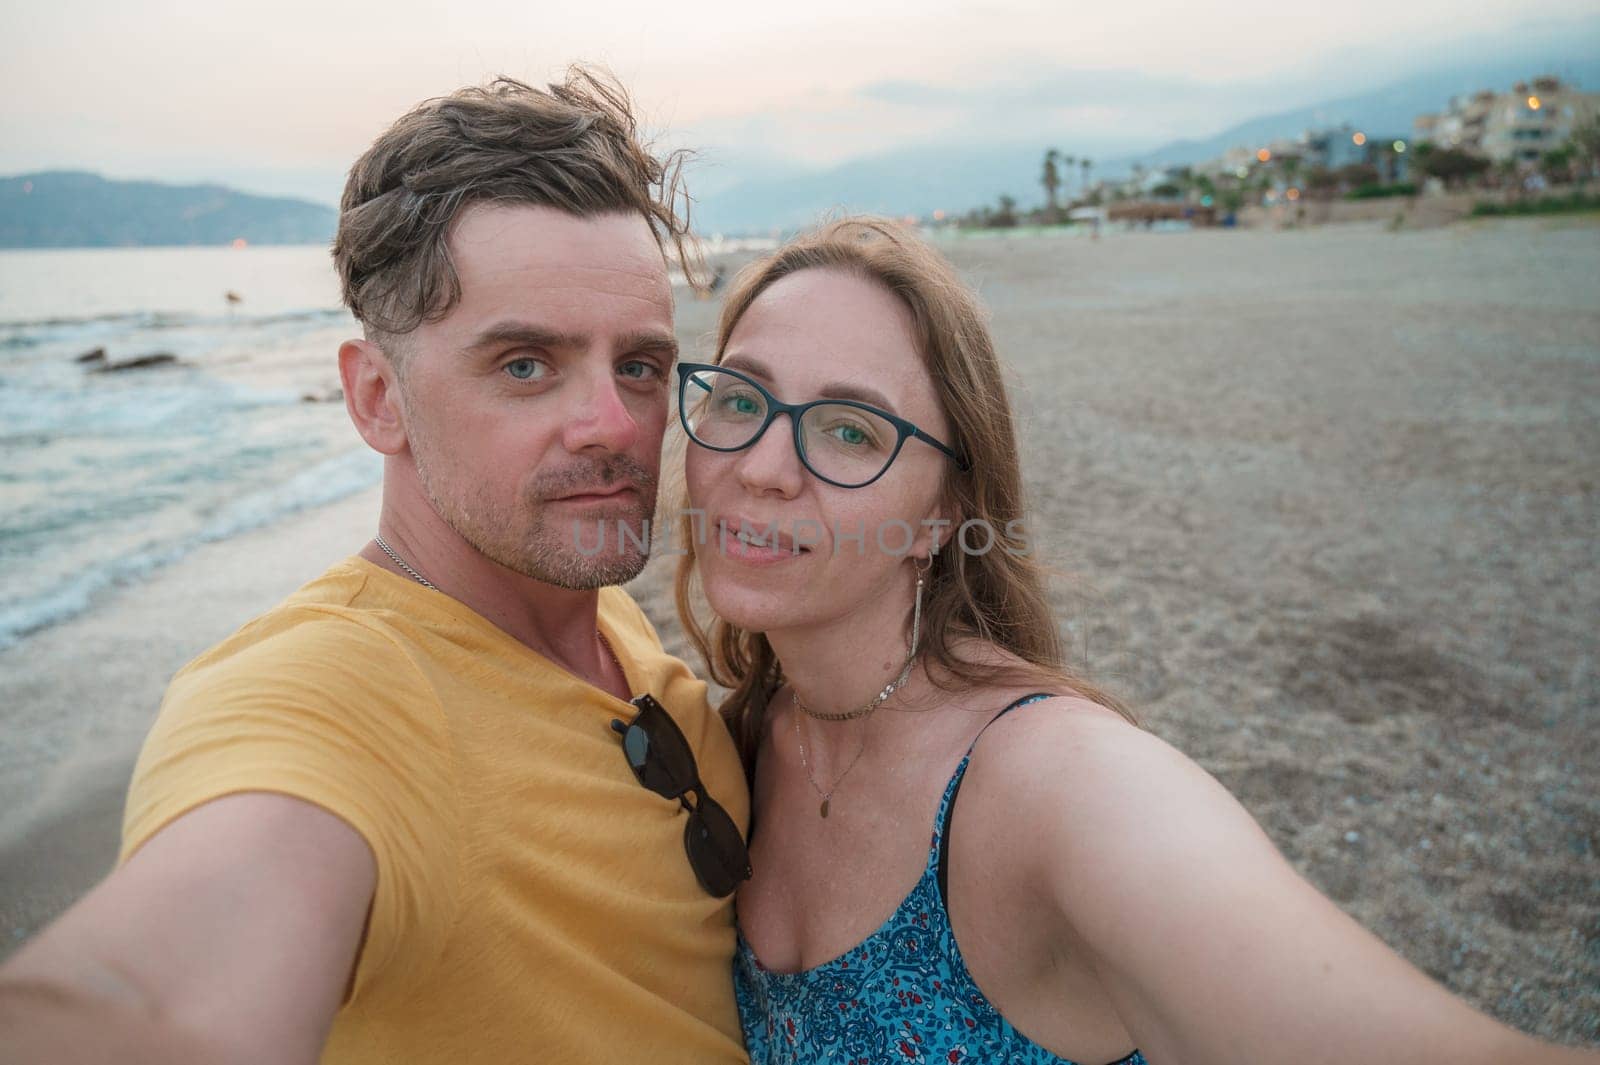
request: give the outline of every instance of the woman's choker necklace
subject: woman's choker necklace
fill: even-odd
[[[915,659],[915,647],[908,658],[899,676],[888,684],[868,703],[855,709],[835,714],[823,713],[810,709],[799,697],[797,689],[791,686],[791,697],[793,705],[800,711],[815,720],[821,721],[840,722],[861,718],[871,713],[908,681]]]

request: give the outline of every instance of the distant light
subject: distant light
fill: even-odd
[[[935,221],[943,221],[946,217],[946,212],[942,209],[936,209],[933,213],[933,217]]]
[[[1291,187],[1286,191],[1287,198],[1291,201],[1295,201],[1299,199],[1300,195],[1300,190],[1295,187]]]
[[[1352,139],[1353,144],[1357,146],[1364,146],[1367,140],[1366,135],[1362,132],[1357,132],[1353,134]]]
[[[1256,154],[1258,161],[1265,163],[1271,160],[1272,154],[1268,148],[1261,148]]]
[[[1538,111],[1543,106],[1539,96],[1533,95],[1527,98],[1527,105],[1530,110]]]
[[[22,190],[24,195],[30,195],[33,189],[33,184],[30,180],[23,183]]]
[[[1214,198],[1209,195],[1204,195],[1201,200],[1202,207],[1211,207],[1214,202]]]
[[[248,248],[248,241],[244,238],[238,237],[233,239],[230,246],[235,250]]]
[[[1397,140],[1393,142],[1393,148],[1396,153],[1404,153],[1407,149],[1406,143],[1402,140]]]

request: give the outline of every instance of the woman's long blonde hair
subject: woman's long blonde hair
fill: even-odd
[[[953,548],[935,554],[924,592],[922,653],[936,684],[953,691],[993,683],[1026,683],[1073,692],[1133,718],[1117,699],[1096,687],[1065,662],[1059,632],[1045,589],[1045,571],[1024,542],[1022,477],[1013,418],[1000,364],[979,303],[946,259],[909,231],[884,218],[852,217],[821,226],[746,267],[733,282],[720,316],[714,361],[721,363],[734,328],[758,296],[781,279],[807,269],[835,269],[878,282],[905,303],[915,323],[915,340],[953,433],[946,442],[971,461],[967,470],[948,463],[943,489],[954,527],[973,519],[985,520],[997,541],[983,554]],[[686,515],[679,542],[689,546],[676,568],[675,597],[681,622],[716,683],[732,690],[719,706],[751,771],[765,724],[768,697],[784,680],[781,667],[767,638],[715,617],[702,625],[693,604],[699,590],[694,532]],[[956,644],[974,637],[1010,652],[1024,663],[1020,668],[973,662],[956,654]]]

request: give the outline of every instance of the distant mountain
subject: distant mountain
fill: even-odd
[[[879,156],[854,160],[825,170],[796,169],[787,175],[752,178],[702,198],[695,215],[696,227],[705,232],[756,233],[774,229],[787,231],[806,226],[831,210],[926,216],[939,209],[962,210],[982,202],[993,202],[999,194],[1027,197],[1034,189],[1043,149],[1036,143],[1009,145],[932,146],[906,149]]]
[[[0,179],[0,248],[91,247],[158,245],[219,245],[242,239],[252,244],[294,244],[325,243],[333,237],[337,215],[332,208],[302,200],[256,196],[217,185],[181,186],[142,181],[109,180],[93,173],[77,171],[47,171]]]
[[[1592,47],[1593,35],[1585,32],[1563,45],[1551,46],[1548,35],[1521,45],[1514,41],[1496,47],[1492,55],[1462,55],[1429,71],[1378,88],[1244,121],[1213,135],[1135,151],[1132,143],[1089,145],[1060,130],[1044,129],[1029,143],[964,143],[910,147],[816,171],[799,166],[779,177],[771,170],[703,196],[697,217],[698,229],[731,233],[789,230],[811,223],[825,212],[844,210],[925,216],[936,209],[963,211],[1009,194],[1025,205],[1042,201],[1038,180],[1044,148],[1066,144],[1095,158],[1094,178],[1125,176],[1135,164],[1189,164],[1216,157],[1235,145],[1256,145],[1347,122],[1376,136],[1410,137],[1416,115],[1442,110],[1452,96],[1484,88],[1507,90],[1516,82],[1550,72],[1592,91],[1600,87],[1600,52]],[[1066,173],[1063,184],[1068,191],[1077,188],[1078,174]]]

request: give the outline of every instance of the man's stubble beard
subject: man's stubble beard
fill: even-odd
[[[466,474],[439,479],[426,436],[411,428],[411,453],[424,494],[438,515],[475,550],[497,564],[538,581],[569,590],[590,590],[627,583],[639,574],[649,560],[649,523],[657,501],[657,477],[629,456],[614,455],[589,465],[538,478],[510,511],[481,490],[482,482]],[[549,492],[591,486],[598,481],[611,485],[621,480],[637,489],[638,503],[621,509],[604,505],[605,517],[569,520],[559,529],[555,514],[540,496]],[[452,481],[468,489],[458,496],[443,490]],[[634,534],[629,540],[622,537],[624,527]],[[604,550],[593,550],[603,536]],[[578,550],[580,541],[589,553]]]

